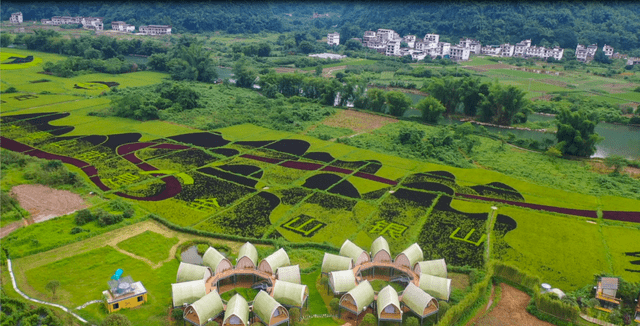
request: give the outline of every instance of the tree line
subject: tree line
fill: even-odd
[[[115,20],[122,21],[138,26],[148,24],[171,24],[176,33],[223,31],[230,33],[286,32],[316,29],[322,33],[340,31],[342,44],[354,37],[362,37],[364,31],[385,28],[393,29],[402,35],[414,34],[420,37],[427,33],[441,34],[444,41],[457,43],[460,37],[475,37],[484,44],[516,43],[524,39],[532,39],[532,43],[543,46],[558,45],[564,48],[575,48],[577,44],[607,44],[624,51],[640,52],[640,5],[634,2],[609,4],[598,2],[560,2],[488,3],[476,1],[445,3],[346,2],[336,3],[314,2],[307,3],[275,2],[248,3],[244,1],[203,3],[194,2],[122,3],[103,2],[85,3],[50,3],[46,5],[30,3],[5,1],[1,9],[2,20],[8,20],[11,12],[22,11],[25,20],[38,20],[54,16],[72,15],[104,17],[105,25]],[[328,13],[329,17],[312,19],[313,12]]]

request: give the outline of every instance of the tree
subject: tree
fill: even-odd
[[[359,50],[363,48],[361,43],[358,41],[354,39],[350,39],[346,41],[345,46],[347,50],[354,51]]]
[[[604,164],[608,167],[612,168],[613,166],[614,170],[611,174],[619,174],[628,164],[627,160],[624,157],[616,155],[612,155],[604,159]]]
[[[427,89],[430,95],[440,101],[446,110],[444,113],[445,117],[455,112],[456,109],[461,101],[460,87],[462,83],[461,80],[456,80],[450,77],[444,78],[438,78],[431,82]]]
[[[301,315],[300,310],[299,308],[295,308],[295,307],[289,309],[289,316],[294,325],[298,322]]]
[[[406,321],[405,326],[419,326],[420,323],[419,322],[417,318],[412,316],[413,317],[408,317]]]
[[[595,132],[595,127],[598,121],[597,112],[587,112],[583,110],[571,111],[568,109],[562,109],[556,117],[558,129],[556,136],[558,142],[556,146],[563,154],[577,156],[588,157],[595,153],[595,144],[602,139]]]
[[[0,46],[5,47],[13,43],[13,36],[10,34],[6,33],[2,33],[1,35],[0,33]]]
[[[333,312],[338,312],[340,308],[339,301],[339,299],[338,298],[334,298],[330,301],[329,305]]]
[[[320,76],[322,74],[323,68],[321,64],[318,64],[315,69],[315,74],[316,76]]]
[[[594,56],[594,61],[601,63],[608,64],[609,64],[612,62],[610,58],[604,54],[604,51],[600,48],[598,48]]]
[[[126,316],[120,314],[114,313],[115,314],[110,314],[104,319],[100,325],[101,326],[129,326],[133,325],[131,323]]]
[[[438,100],[430,96],[423,99],[416,105],[416,109],[420,110],[422,113],[422,120],[426,122],[433,123],[437,123],[439,119],[446,110],[444,106]]]
[[[460,94],[462,102],[464,106],[464,114],[468,116],[476,116],[477,112],[477,108],[482,99],[481,94],[488,95],[489,91],[490,83],[481,83],[479,78],[473,79],[475,78],[466,77],[462,79],[462,83],[460,86]]]
[[[390,114],[396,116],[402,116],[412,103],[412,101],[405,93],[398,91],[391,91],[386,93],[386,97],[389,108]]]
[[[382,110],[386,101],[385,92],[380,89],[376,88],[372,88],[367,91],[367,96],[369,104],[368,110],[369,109],[375,112],[382,112]]]
[[[312,52],[313,50],[314,52],[314,47],[312,43],[308,41],[302,41],[299,46],[300,50],[304,53],[307,54]]]
[[[84,58],[89,59],[100,59],[102,55],[100,51],[96,49],[92,48],[90,48],[84,51]]]
[[[375,316],[373,314],[369,313],[367,313],[364,317],[360,325],[363,326],[374,326],[377,324],[377,320]]]
[[[174,308],[171,313],[171,317],[175,320],[178,321],[182,321],[184,317],[184,313],[182,309],[176,308]]]
[[[267,57],[270,55],[271,49],[270,45],[267,43],[263,43],[265,42],[258,44],[258,48],[257,55],[260,57]]]
[[[496,82],[489,89],[489,94],[487,95],[481,94],[482,101],[479,107],[481,111],[480,116],[483,121],[494,123],[501,125],[511,125],[517,113],[529,105],[530,101],[524,98],[525,92],[511,85],[504,87]]]
[[[55,298],[55,295],[56,291],[60,284],[59,281],[55,280],[51,280],[46,284],[45,288],[51,292],[52,292],[52,298]]]
[[[248,68],[247,65],[246,59],[242,58],[244,59],[240,60],[234,65],[233,72],[236,78],[236,86],[240,87],[251,88],[256,77],[257,77],[257,73],[252,69]]]

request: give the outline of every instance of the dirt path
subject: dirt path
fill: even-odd
[[[466,326],[471,326],[475,324],[480,318],[484,317],[486,313],[489,309],[493,303],[495,299],[495,287],[496,286],[492,285],[489,300],[485,308],[477,313],[469,322],[467,322]]]
[[[334,77],[330,74],[333,74],[331,73],[338,70],[342,70],[346,69],[346,65],[344,66],[340,66],[328,68],[323,69],[322,77]]]
[[[501,299],[491,312],[477,320],[473,325],[512,326],[553,326],[553,324],[541,321],[528,313],[526,307],[530,300],[530,296],[523,292],[501,282]]]

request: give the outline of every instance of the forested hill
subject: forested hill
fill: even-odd
[[[91,2],[86,3],[40,2],[36,3],[3,1],[1,11],[2,20],[8,20],[11,12],[22,11],[25,20],[37,20],[59,15],[103,16],[106,24],[114,20],[122,20],[134,25],[155,24],[171,24],[176,32],[200,32],[223,30],[232,33],[243,33],[305,31],[316,31],[318,35],[335,30],[341,32],[341,40],[351,37],[361,37],[365,29],[392,28],[402,35],[415,34],[421,37],[426,33],[439,33],[444,41],[457,42],[460,37],[470,37],[478,39],[484,44],[515,43],[530,37],[536,45],[559,45],[566,48],[575,48],[577,43],[587,43],[610,44],[618,50],[640,50],[640,4],[636,2],[532,2],[521,4],[514,2],[487,3],[483,2],[430,3],[366,2],[261,2],[233,1],[200,3],[194,2],[133,2],[123,3]],[[313,12],[330,16],[312,19]]]

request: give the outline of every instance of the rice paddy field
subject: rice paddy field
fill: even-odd
[[[326,243],[339,247],[346,238],[368,250],[373,239],[383,235],[389,242],[393,257],[416,241],[424,250],[426,259],[446,258],[447,264],[482,268],[489,232],[492,240],[492,257],[513,263],[568,292],[590,283],[594,273],[613,273],[633,282],[640,282],[640,275],[629,254],[640,250],[640,204],[638,200],[608,196],[589,196],[534,184],[493,171],[477,169],[463,169],[400,158],[299,134],[272,130],[248,124],[204,131],[161,121],[140,122],[122,118],[93,116],[88,113],[110,105],[102,87],[75,88],[80,85],[116,82],[122,88],[159,83],[168,76],[148,71],[117,75],[95,74],[63,79],[41,74],[41,62],[16,69],[2,69],[2,91],[15,86],[17,93],[3,93],[0,129],[3,149],[52,160],[60,160],[80,173],[98,195],[106,199],[121,199],[135,206],[136,214],[129,222],[106,229],[90,223],[92,233],[70,234],[75,214],[19,229],[2,240],[15,264],[20,288],[37,299],[50,299],[44,285],[52,278],[60,281],[59,302],[72,307],[100,298],[110,276],[118,267],[145,284],[150,294],[148,305],[124,312],[134,324],[164,325],[178,262],[172,258],[174,247],[194,237],[172,231],[141,217],[150,212],[173,224],[211,233],[295,242]],[[491,73],[506,78],[505,82],[519,83],[532,73],[500,69]],[[97,321],[107,313],[99,303],[77,311],[81,316]],[[5,48],[1,50],[22,58],[32,55],[43,60],[61,60],[59,56]],[[534,75],[531,87],[545,93],[562,87],[540,82],[555,77]],[[498,209],[494,228],[487,233],[487,223],[492,205]],[[302,277],[314,287],[319,275]],[[239,243],[203,238],[237,247]],[[324,313],[319,298],[313,298],[319,312]],[[296,257],[306,257],[309,253],[299,252]]]

